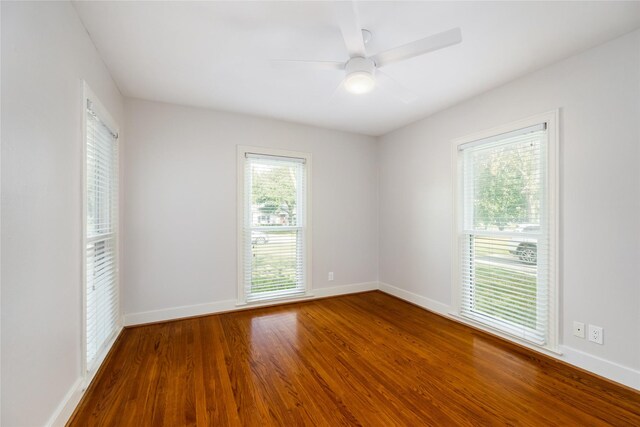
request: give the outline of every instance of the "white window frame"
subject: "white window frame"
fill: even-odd
[[[267,305],[274,302],[285,302],[313,297],[312,290],[312,207],[311,203],[312,197],[312,157],[311,153],[264,147],[237,145],[237,152],[237,271],[237,306],[252,305]],[[305,230],[304,267],[305,292],[299,295],[278,297],[247,302],[245,293],[244,274],[245,269],[244,258],[245,178],[245,161],[247,153],[271,156],[304,159],[306,171],[306,182],[304,218]]]
[[[87,166],[86,162],[87,150],[87,106],[90,101],[93,109],[108,128],[120,136],[120,127],[94,93],[87,83],[83,81],[82,86],[81,122],[82,126],[81,157],[81,192],[82,196],[81,207],[81,246],[80,250],[81,262],[82,306],[82,330],[81,361],[83,381],[82,388],[86,389],[109,352],[123,328],[123,320],[120,302],[118,298],[118,321],[115,332],[108,340],[91,365],[87,362],[87,314],[88,310],[87,303],[87,292],[86,249],[88,241],[87,234]],[[118,294],[120,294],[120,261],[121,221],[118,220],[116,236],[116,275]],[[121,198],[121,180],[118,179],[118,197]]]
[[[559,194],[559,110],[554,110],[452,140],[452,162],[453,208],[454,216],[452,238],[452,310],[451,315],[465,323],[515,342],[524,346],[538,350],[545,350],[555,354],[560,354],[558,348],[559,326],[559,292],[560,280],[558,254],[560,249],[559,228],[560,215]],[[459,147],[469,143],[540,124],[545,122],[547,126],[547,155],[549,219],[549,244],[550,248],[549,267],[549,320],[547,340],[544,345],[539,345],[508,333],[497,327],[493,327],[489,322],[482,323],[461,315],[461,288],[462,284],[460,259],[459,254],[461,249],[459,237],[463,230],[464,211],[462,198],[463,194],[462,187],[463,183],[460,175],[462,163],[459,154]]]

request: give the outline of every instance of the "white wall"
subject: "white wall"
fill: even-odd
[[[560,169],[561,183],[561,340],[566,359],[640,388],[640,282],[638,274],[640,257],[640,32],[636,32],[590,50],[491,91],[380,138],[380,280],[424,299],[427,305],[445,308],[451,304],[452,185],[451,139],[557,108],[561,109]],[[605,344],[601,346],[572,336],[572,320],[603,326]]]
[[[2,1],[2,31],[2,156],[2,239],[2,347],[1,369],[2,385],[2,426],[29,426],[42,425],[53,419],[59,406],[74,388],[81,375],[81,159],[82,79],[86,80],[114,117],[122,124],[123,103],[121,97],[70,3],[66,2],[36,3]]]
[[[127,145],[125,149],[125,192],[123,256],[123,293],[124,311],[129,323],[144,321],[234,307],[237,292],[236,247],[236,145],[264,146],[312,153],[313,288],[319,290],[330,287],[377,281],[377,147],[375,138],[235,114],[136,100],[126,99]],[[202,305],[193,309],[174,311],[175,307]],[[327,282],[328,271],[334,271],[335,281]],[[155,310],[162,311],[145,317],[137,314]]]

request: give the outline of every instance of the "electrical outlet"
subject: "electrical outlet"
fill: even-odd
[[[603,328],[598,326],[590,325],[588,327],[588,338],[589,340],[598,344],[603,344]]]
[[[574,321],[573,324],[573,335],[580,338],[585,338],[585,324],[581,322]]]
[[[334,274],[333,272],[329,272],[328,275],[328,279],[329,281],[333,281],[334,279]]]

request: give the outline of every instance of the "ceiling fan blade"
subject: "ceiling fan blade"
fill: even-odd
[[[462,37],[460,28],[457,28],[439,33],[380,53],[372,57],[377,67],[381,67],[391,63],[407,59],[456,44],[462,42]]]
[[[340,83],[334,90],[329,98],[329,101],[333,101],[337,99],[341,98],[344,93],[344,81],[343,79]]]
[[[365,57],[365,47],[360,24],[356,7],[356,2],[352,1],[336,1],[334,4],[335,14],[350,58],[355,57]]]
[[[379,86],[384,90],[388,92],[399,99],[405,103],[410,103],[416,100],[417,96],[411,91],[386,74],[378,70],[376,72],[376,80]]]
[[[328,70],[343,70],[345,67],[345,63],[341,62],[333,61],[318,61],[296,60],[271,60],[271,65],[277,68],[296,69],[305,69]]]

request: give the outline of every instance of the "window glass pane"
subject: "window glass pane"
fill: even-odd
[[[297,214],[298,193],[297,189],[300,171],[300,164],[289,164],[279,161],[270,161],[266,160],[258,162],[253,161],[251,166],[252,170],[251,204],[252,220],[252,226],[272,226],[285,225],[292,226],[297,225]]]
[[[288,231],[272,231],[266,232],[252,231],[252,250],[253,254],[251,279],[251,294],[257,293],[292,290],[298,288],[303,278],[298,275],[302,270],[300,266],[302,260],[298,255],[298,236],[299,230],[290,230]]]
[[[486,149],[470,150],[469,161],[473,170],[473,227],[477,229],[490,229],[522,231],[522,224],[540,225],[540,197],[541,193],[540,160],[540,134],[536,133],[513,141]]]
[[[466,243],[469,247],[468,255],[470,259],[469,267],[463,273],[464,279],[472,282],[463,298],[473,312],[484,315],[519,326],[536,329],[542,324],[543,319],[538,319],[538,291],[537,240],[529,238],[496,238],[484,236],[466,235]]]
[[[117,206],[113,198],[112,187],[114,182],[117,182],[117,151],[113,136],[93,113],[87,113],[87,151],[86,156],[87,202],[87,236],[91,237],[95,235],[113,232],[114,210]]]

